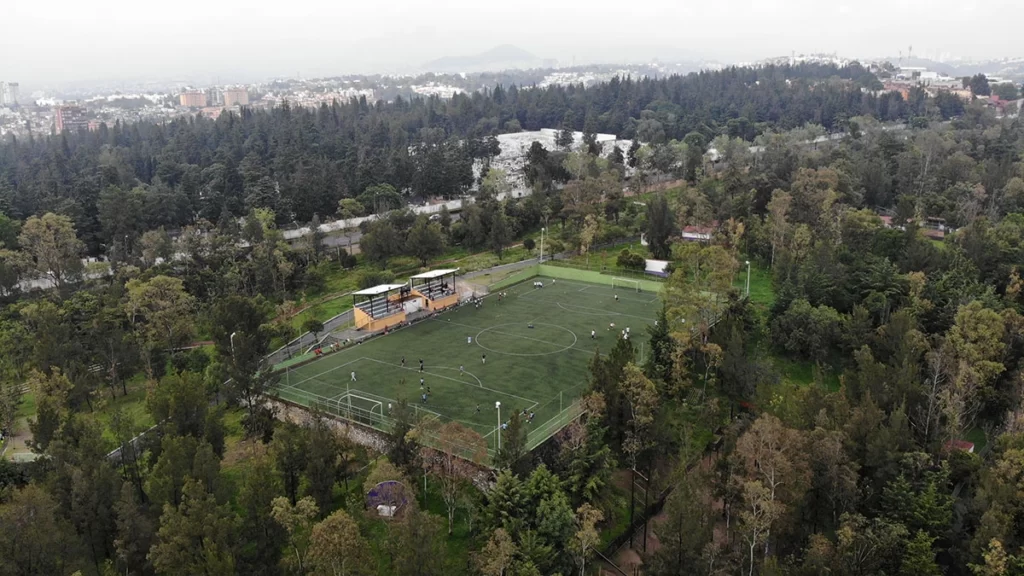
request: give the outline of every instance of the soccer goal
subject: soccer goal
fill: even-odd
[[[625,288],[633,290],[637,292],[641,292],[640,284],[639,280],[629,279],[616,277],[612,277],[612,284],[613,288]]]

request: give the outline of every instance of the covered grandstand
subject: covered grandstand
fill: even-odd
[[[406,308],[404,304],[410,296],[408,284],[382,284],[353,293],[353,307],[355,324],[358,329],[365,329],[371,331],[381,330],[401,323],[406,320]]]
[[[409,281],[410,287],[413,295],[423,298],[424,302],[424,307],[432,311],[441,310],[457,304],[459,299],[455,286],[455,276],[459,269],[440,269],[412,276]]]

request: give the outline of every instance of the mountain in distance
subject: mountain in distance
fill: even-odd
[[[443,57],[423,64],[422,67],[425,71],[439,73],[480,72],[549,67],[554,63],[549,60],[545,60],[519,47],[507,44],[501,45],[481,53],[473,55]]]

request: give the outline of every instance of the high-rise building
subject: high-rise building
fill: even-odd
[[[0,106],[7,106],[12,107],[18,105],[19,91],[20,85],[16,82],[0,82]]]
[[[89,127],[89,120],[83,107],[70,105],[71,106],[60,106],[57,110],[55,121],[56,126],[56,130],[58,134],[66,130],[70,132],[76,132],[79,130],[87,130]]]
[[[201,108],[207,106],[206,94],[199,90],[190,90],[181,93],[179,96],[181,106],[192,108]]]
[[[224,106],[229,108],[236,106],[245,106],[249,105],[249,98],[247,88],[243,87],[237,87],[223,90],[223,98]]]

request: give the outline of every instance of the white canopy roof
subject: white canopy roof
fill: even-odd
[[[352,295],[357,295],[374,296],[386,293],[390,291],[398,289],[406,285],[404,284],[383,284],[355,292]]]
[[[456,268],[457,269],[447,269],[435,270],[412,276],[411,279],[431,279],[438,278],[443,276],[450,275],[458,271],[460,269]]]

